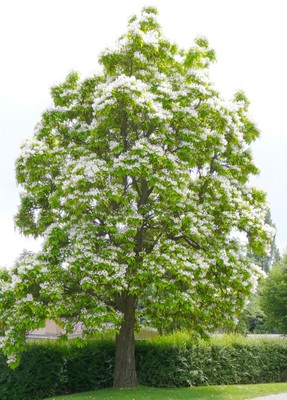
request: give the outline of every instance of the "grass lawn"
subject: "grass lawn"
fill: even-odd
[[[45,400],[243,400],[250,399],[254,397],[287,392],[287,383],[276,383],[274,384],[238,385],[222,386],[196,387],[188,388],[166,389],[161,389],[145,387],[139,387],[135,389],[107,389],[65,396],[52,397]]]

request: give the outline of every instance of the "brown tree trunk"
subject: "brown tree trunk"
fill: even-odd
[[[135,358],[135,339],[134,332],[136,320],[135,315],[136,302],[134,296],[128,295],[123,299],[121,301],[121,311],[123,312],[124,316],[119,332],[116,337],[116,352],[114,376],[114,387],[117,388],[133,387],[137,386],[137,380]]]

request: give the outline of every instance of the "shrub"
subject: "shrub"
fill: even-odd
[[[160,387],[171,386],[177,387],[182,386],[217,385],[279,382],[285,380],[287,369],[287,344],[284,340],[276,341],[272,339],[263,341],[238,338],[228,339],[224,338],[216,338],[208,342],[199,341],[197,344],[187,340],[173,343],[173,339],[139,343],[137,347],[137,365],[139,380],[141,384]]]
[[[7,366],[5,359],[1,352],[0,361],[0,400],[32,400],[41,399],[58,393],[61,389],[62,382],[65,378],[65,372],[63,368],[65,355],[63,349],[57,346],[45,343],[41,345],[28,346],[27,350],[23,355],[22,361],[20,365],[17,369],[13,370]]]
[[[84,347],[69,346],[69,349],[65,367],[67,384],[64,387],[66,392],[71,393],[93,390],[112,386],[113,382],[113,374],[115,354],[115,344],[111,341],[104,340],[100,341],[94,341],[86,343]]]
[[[137,341],[136,356],[138,376],[141,385],[160,387],[174,387],[208,385],[261,383],[278,382],[286,379],[287,367],[287,341],[283,339],[279,340],[252,340],[234,336],[216,337],[209,341],[195,341],[180,333],[180,335],[159,338],[151,341]],[[4,356],[0,353],[0,400],[36,400],[59,394],[63,394],[93,390],[112,386],[115,351],[115,343],[111,340],[93,340],[85,343],[83,347],[77,347],[73,341],[67,343],[55,342],[43,342],[30,344],[23,356],[22,362],[19,368],[12,370],[7,367]]]

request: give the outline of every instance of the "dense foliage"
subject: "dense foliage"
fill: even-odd
[[[0,354],[0,396],[1,400],[36,400],[45,398],[62,392],[62,384],[66,379],[66,371],[64,370],[65,362],[65,349],[47,343],[43,345],[28,346],[27,350],[23,355],[23,359],[21,364],[18,369],[13,370],[7,366],[6,360],[2,352]]]
[[[260,294],[261,296],[261,306],[266,316],[266,320],[265,324],[268,329],[272,331],[287,334],[287,254],[285,254],[279,262],[274,265],[264,283]]]
[[[206,385],[279,382],[285,380],[287,371],[287,344],[282,340],[257,341],[251,340],[218,339],[210,342],[194,344],[188,340],[176,340],[172,338],[163,338],[153,342],[143,341],[137,343],[136,350],[139,384],[157,387],[176,387]],[[0,400],[38,400],[54,395],[87,391],[113,386],[113,370],[115,355],[115,343],[111,341],[93,341],[80,348],[72,344],[66,345],[54,343],[30,344],[23,356],[23,361],[18,369],[12,370],[8,367],[2,355],[0,361]]]
[[[143,343],[137,347],[137,357],[139,368],[138,372],[139,380],[144,385],[160,387],[173,387],[230,384],[239,384],[271,382],[279,382],[285,379],[287,368],[287,347],[285,342],[278,343],[270,341],[232,341],[228,343],[220,340],[215,342],[195,344],[183,341],[178,343],[165,339],[162,343]]]
[[[127,33],[120,38],[115,47],[104,51],[99,59],[102,71],[81,82],[77,73],[71,73],[64,82],[51,90],[54,107],[44,112],[32,138],[24,144],[16,163],[17,181],[23,189],[16,222],[23,234],[44,237],[43,249],[37,254],[23,254],[16,263],[12,272],[2,271],[0,286],[0,317],[5,321],[6,329],[3,349],[11,365],[18,365],[18,353],[22,350],[26,332],[44,325],[46,319],[54,319],[70,333],[78,322],[87,335],[97,330],[113,329],[119,332],[116,371],[127,372],[127,378],[116,385],[136,384],[136,377],[129,378],[135,363],[127,365],[132,356],[134,345],[133,333],[142,316],[158,327],[175,320],[188,322],[188,326],[204,334],[223,324],[234,322],[244,305],[246,296],[254,289],[260,270],[248,255],[252,252],[264,255],[272,236],[272,230],[264,221],[266,210],[264,193],[248,185],[249,176],[258,172],[253,162],[250,145],[258,136],[258,130],[248,116],[248,101],[243,93],[237,93],[232,102],[224,102],[209,80],[207,69],[216,56],[206,39],[198,38],[191,49],[186,51],[169,42],[162,34],[153,8],[148,8],[129,21]]]

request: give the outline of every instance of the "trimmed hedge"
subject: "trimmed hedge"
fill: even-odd
[[[179,344],[174,345],[168,344],[156,344],[150,343],[140,344],[137,349],[137,361],[139,382],[143,385],[159,387],[173,387],[211,385],[244,384],[279,382],[286,380],[287,366],[287,346],[272,342],[272,340],[264,343],[244,344],[235,343],[227,346],[222,346],[213,344],[207,345]]]
[[[113,341],[97,341],[89,342],[81,348],[72,343],[67,343],[55,342],[51,341],[47,342],[29,343],[22,359],[20,366],[13,371],[7,366],[5,358],[0,352],[0,400],[37,400],[59,394],[66,394],[93,390],[112,386],[114,362],[115,346]]]
[[[287,368],[287,341],[283,340],[277,341],[272,340],[256,341],[241,340],[228,342],[223,339],[207,342],[200,342],[196,344],[188,340],[176,341],[168,338],[151,341],[137,341],[136,352],[137,365],[139,384],[157,387],[174,387],[206,385],[237,384],[280,382],[286,380]],[[0,400],[38,400],[58,394],[65,394],[93,390],[112,386],[115,348],[114,342],[105,340],[89,341],[82,347],[78,347],[72,342],[65,344],[58,342],[46,342],[29,344],[19,368],[12,370],[7,367],[4,357],[0,353]]]
[[[28,400],[41,399],[61,392],[62,388],[62,383],[65,379],[65,370],[64,372],[65,358],[64,349],[56,346],[46,344],[44,345],[37,345],[29,346],[27,350],[23,355],[22,361],[20,365],[17,369],[13,370],[8,367],[5,359],[2,353],[0,353],[0,400]]]
[[[64,391],[68,393],[73,393],[86,391],[110,387],[113,385],[113,374],[115,358],[115,346],[113,342],[109,341],[97,341],[95,342],[90,342],[83,347],[78,347],[70,346],[66,359],[65,369],[66,371],[66,381],[64,387]]]

